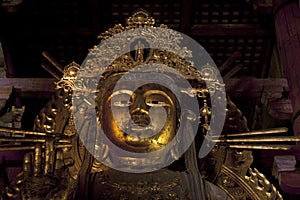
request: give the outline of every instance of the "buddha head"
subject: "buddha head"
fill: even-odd
[[[90,105],[94,103],[95,107],[89,106],[87,113],[96,112],[97,124],[100,130],[96,133],[102,135],[93,137],[89,136],[88,145],[95,143],[96,145],[88,149],[91,153],[96,152],[101,156],[96,158],[102,162],[109,159],[106,164],[110,165],[117,157],[117,165],[138,166],[158,165],[154,169],[170,164],[172,160],[177,159],[188,149],[196,134],[199,123],[203,122],[202,126],[207,132],[211,113],[209,97],[210,92],[204,79],[191,60],[186,59],[192,56],[191,51],[179,45],[182,39],[181,35],[170,29],[163,28],[153,29],[153,19],[141,10],[128,19],[128,26],[124,27],[117,25],[100,36],[102,42],[91,50],[83,65],[75,85],[82,88],[73,96],[85,104]],[[86,92],[90,95],[89,91],[94,91],[94,94],[88,96],[80,95]],[[212,81],[210,75],[206,80]],[[152,155],[142,159],[146,154]],[[97,85],[92,87],[89,85]]]

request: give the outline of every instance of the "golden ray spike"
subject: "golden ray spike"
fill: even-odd
[[[34,150],[35,148],[35,146],[33,145],[24,146],[20,145],[7,145],[9,144],[1,145],[0,143],[0,151],[10,151],[27,150]],[[55,144],[54,148],[69,148],[73,146],[70,144]],[[43,150],[45,147],[45,145],[42,145]]]
[[[289,150],[295,145],[266,145],[268,144],[264,145],[253,145],[249,144],[251,145],[237,144],[233,144],[235,145],[228,145],[229,148],[236,149],[259,149],[257,150],[261,149],[278,150]]]
[[[56,138],[54,137],[61,138],[67,138],[69,137],[60,133],[49,133],[37,131],[32,131],[17,129],[14,128],[0,127],[0,133],[9,134],[10,134],[11,137],[18,137],[26,135],[39,136],[51,137]],[[20,135],[17,135],[18,134]]]
[[[23,142],[34,143],[45,143],[47,141],[46,138],[11,138],[7,137],[3,138],[0,137],[0,142],[20,142],[25,143]],[[70,140],[63,139],[61,140],[55,141],[58,143],[70,143]],[[1,147],[1,143],[0,145]]]
[[[68,148],[72,147],[72,144],[56,144],[55,148]]]
[[[11,151],[26,150],[34,150],[35,146],[34,145],[30,146],[1,146],[0,144],[0,151]]]
[[[29,138],[11,138],[5,137],[7,138],[0,138],[0,142],[27,142],[38,143],[42,143],[46,142],[46,139]]]
[[[255,131],[251,131],[242,133],[229,134],[225,136],[227,137],[242,137],[247,136],[262,135],[273,134],[284,133],[288,131],[288,128],[284,127],[279,127],[281,128],[264,129]]]
[[[16,134],[31,135],[46,136],[49,134],[47,133],[40,132],[34,131],[28,131],[17,129],[2,127],[0,127],[0,133],[8,133],[12,135]]]
[[[227,139],[225,138],[216,140],[212,140],[212,142],[225,143],[252,143],[256,142],[260,143],[265,142],[299,142],[300,140],[300,136],[280,136],[276,137],[265,137],[247,138]]]
[[[65,139],[61,139],[56,142],[60,143],[70,143],[70,140]]]

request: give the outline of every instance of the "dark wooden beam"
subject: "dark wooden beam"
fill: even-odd
[[[269,79],[247,78],[231,78],[226,81],[225,84],[226,91],[228,96],[235,97],[244,97],[255,98],[259,98],[262,96],[263,92],[269,92],[270,94],[277,95],[282,95],[282,93],[287,92],[289,91],[287,81],[285,78],[279,79]]]
[[[229,79],[243,68],[243,65],[241,64],[239,64],[237,65],[225,74],[221,77],[223,77],[223,81],[226,83]]]
[[[231,65],[237,58],[241,57],[241,53],[237,51],[235,52],[219,67],[220,74],[221,73]]]
[[[261,97],[262,93],[268,91],[274,93],[280,93],[288,91],[288,87],[287,80],[283,78],[281,79],[268,79],[246,78],[229,78],[225,83],[226,92],[229,96],[236,97],[240,97],[244,96],[253,98],[257,98]],[[50,97],[54,92],[55,87],[54,83],[57,79],[49,78],[0,78],[0,86],[12,86],[21,97],[28,97],[35,98]]]
[[[13,86],[17,96],[28,98],[50,98],[53,94],[55,90],[55,86],[54,83],[57,79],[49,78],[0,78],[0,87],[7,86]]]
[[[193,36],[221,36],[234,35],[245,36],[252,35],[263,36],[268,35],[270,34],[270,30],[265,29],[261,26],[258,24],[203,24],[201,25],[199,24],[192,26],[190,35]]]

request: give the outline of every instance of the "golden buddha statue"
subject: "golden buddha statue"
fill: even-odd
[[[209,131],[209,120],[211,120],[211,107],[209,89],[193,64],[172,52],[156,49],[151,49],[144,39],[132,42],[133,50],[115,59],[103,73],[96,83],[85,82],[78,78],[80,66],[73,62],[65,68],[64,76],[56,85],[56,92],[53,98],[38,115],[35,121],[35,131],[26,133],[34,140],[39,133],[43,138],[40,143],[35,139],[34,152],[25,155],[23,172],[15,183],[16,191],[20,190],[22,199],[208,199],[281,199],[280,195],[258,170],[248,171],[252,162],[251,151],[245,151],[227,150],[226,145],[215,145],[210,153],[201,160],[197,155],[203,141]],[[118,25],[99,36],[104,40],[123,31],[143,27],[153,27],[154,19],[150,17],[147,12],[140,10],[135,13],[128,20],[127,26]],[[223,133],[240,132],[248,131],[245,119],[233,103],[229,99],[226,114],[225,127]],[[180,94],[176,94],[171,88],[164,85],[166,81],[173,84],[181,78],[187,79],[192,88],[180,90]],[[197,93],[197,101],[198,111],[186,109],[180,106],[179,98],[188,104],[192,104],[192,96]],[[88,84],[93,84],[97,86],[91,98],[95,104],[86,96]],[[182,76],[174,76],[157,64],[163,64],[178,71]],[[92,60],[97,56],[86,60],[86,65],[95,65],[89,73],[93,74],[94,69],[99,70]],[[134,72],[130,70],[141,64],[150,64],[151,69],[140,68]],[[12,187],[7,189],[5,198],[11,198],[14,192]],[[200,122],[200,126],[195,138],[193,125]],[[178,145],[182,140],[195,141],[185,146]],[[158,73],[161,80],[157,80],[157,76],[150,75],[154,72]],[[102,131],[100,136],[96,130],[99,125]],[[95,113],[96,120],[91,120],[91,113]],[[151,153],[151,157],[139,156]],[[130,71],[132,77],[125,76]],[[173,146],[168,144],[175,141]],[[139,155],[135,157],[130,155]]]

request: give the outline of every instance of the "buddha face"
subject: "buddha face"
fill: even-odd
[[[140,153],[144,153],[154,151],[160,149],[172,140],[176,132],[177,126],[178,112],[176,109],[176,96],[167,88],[158,84],[146,84],[139,87],[134,91],[128,88],[135,82],[124,81],[121,88],[117,90],[113,90],[113,86],[104,96],[102,104],[102,124],[104,132],[109,139],[116,145],[124,150]]]

